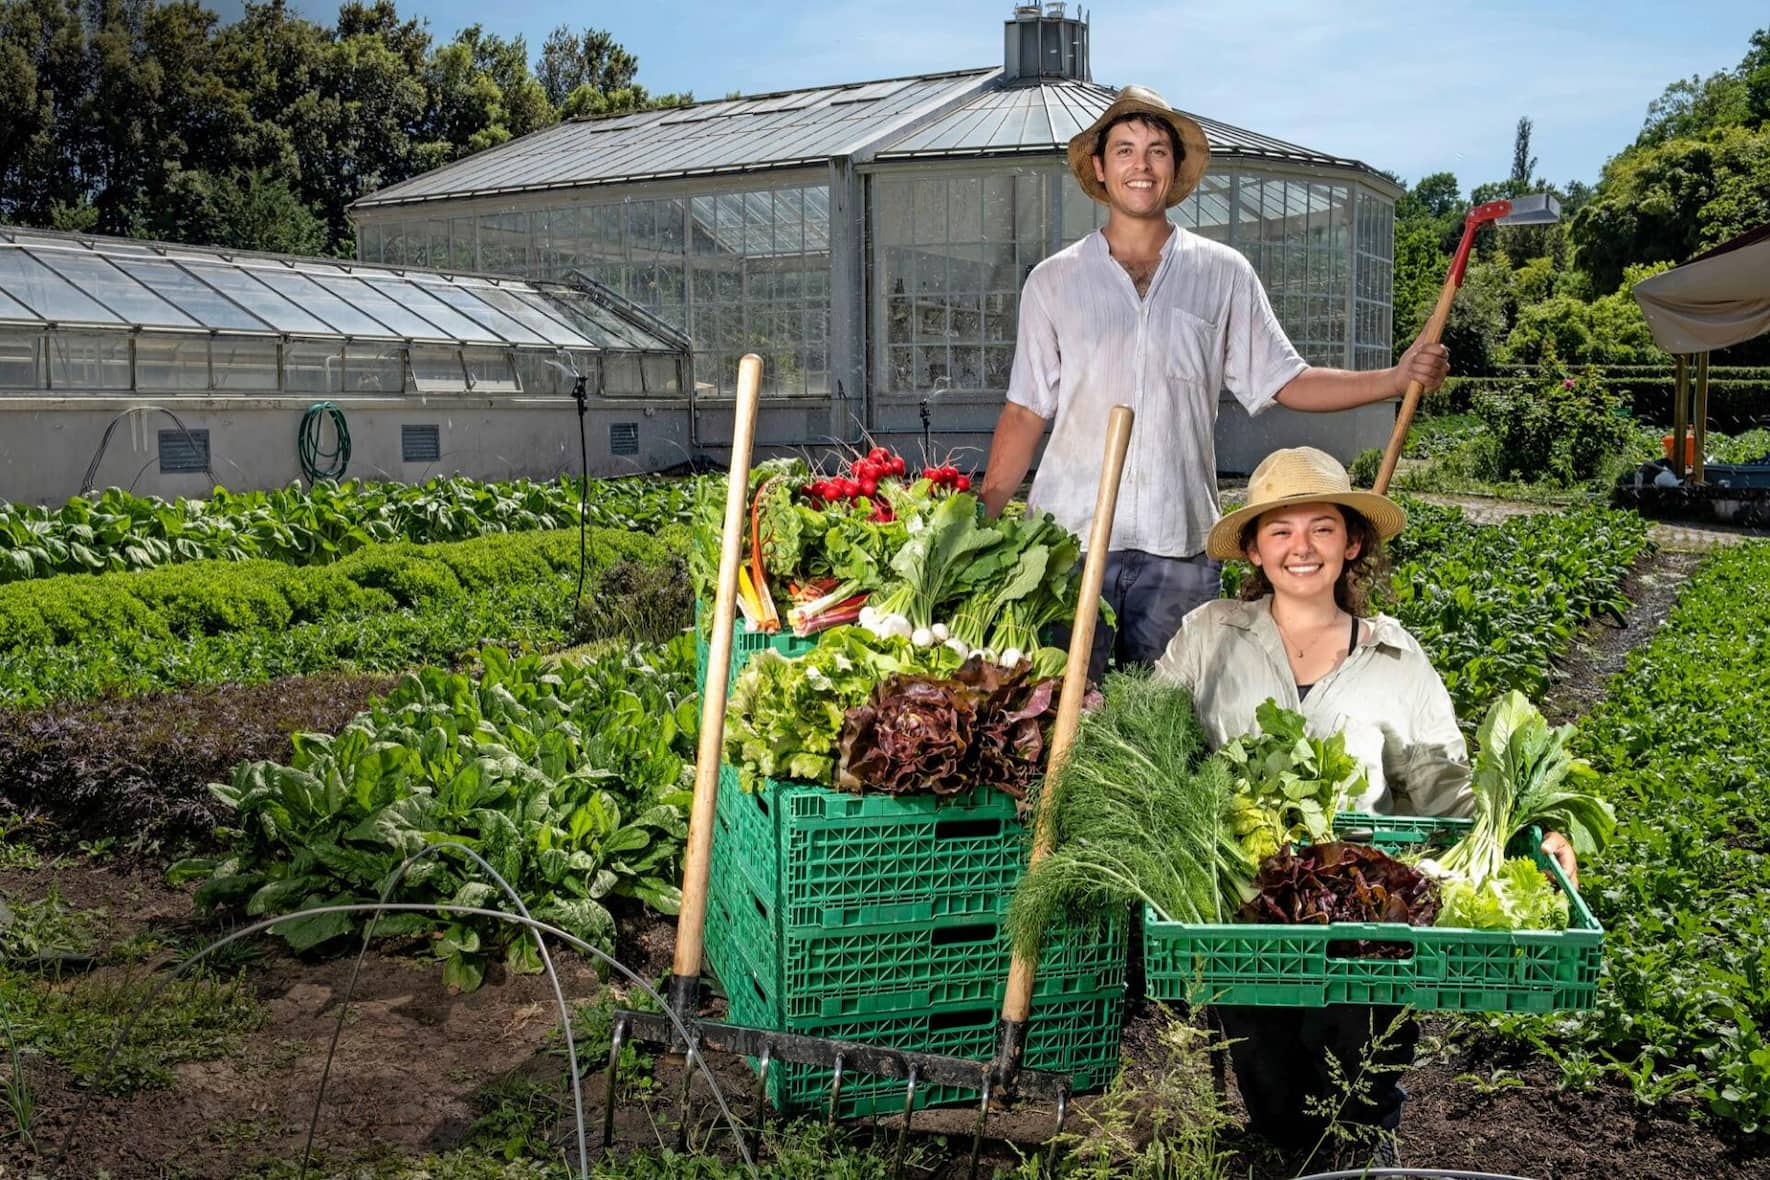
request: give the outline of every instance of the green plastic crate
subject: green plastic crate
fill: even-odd
[[[983,787],[951,797],[862,795],[764,779],[756,791],[742,792],[734,772],[723,770],[716,809],[715,862],[737,865],[763,898],[778,899],[784,928],[798,930],[834,930],[968,914],[995,913],[1017,884],[1027,861],[1026,833],[1011,797]]]
[[[1489,931],[1382,923],[1338,923],[1321,926],[1246,924],[1213,925],[1161,922],[1146,908],[1143,927],[1143,959],[1149,995],[1156,1000],[1243,1005],[1315,1007],[1344,1003],[1406,1005],[1422,1010],[1542,1012],[1593,1007],[1602,955],[1603,929],[1557,865],[1536,851],[1541,839],[1533,832],[1523,843],[1569,896],[1570,924],[1564,931]],[[1347,814],[1336,818],[1337,830],[1374,829],[1370,842],[1387,850],[1421,846],[1427,834],[1459,835],[1469,821]],[[1353,940],[1377,941],[1409,947],[1409,957],[1394,959],[1350,958],[1335,954],[1336,945]]]
[[[999,1003],[1012,951],[1001,913],[954,916],[880,926],[809,932],[782,930],[773,907],[740,877],[717,872],[711,882],[707,925],[711,960],[728,987],[741,986],[732,975],[747,978],[771,1008],[793,1021],[872,1017],[885,1014]],[[1045,1000],[1124,988],[1129,921],[1121,915],[1098,926],[1055,930],[1041,949],[1034,996]]]
[[[1034,1003],[1030,1016],[1023,1062],[1026,1067],[1067,1073],[1077,1092],[1106,1086],[1119,1071],[1123,994],[1117,990],[1093,996],[1068,997],[1045,1004]],[[985,1064],[993,1056],[1000,1011],[997,1005],[981,1004],[971,1008],[857,1020],[786,1022],[790,1031],[834,1039],[971,1058]],[[826,1110],[831,1074],[814,1066],[777,1062],[770,1070],[767,1093],[781,1113]],[[838,1114],[844,1118],[902,1111],[905,1097],[905,1082],[859,1073],[846,1074]],[[758,992],[732,988],[728,1014],[734,1023],[763,1028],[781,1027]],[[917,1088],[915,1108],[977,1101],[979,1092],[963,1087],[927,1086]]]

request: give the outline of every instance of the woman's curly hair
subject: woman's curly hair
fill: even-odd
[[[1390,570],[1390,563],[1383,543],[1365,516],[1354,509],[1341,505],[1335,505],[1343,517],[1349,543],[1359,542],[1358,556],[1345,562],[1334,588],[1337,606],[1356,617],[1367,617],[1371,612],[1371,602],[1375,591],[1386,583]],[[1252,565],[1240,588],[1240,599],[1254,600],[1273,593],[1273,588],[1263,569]],[[1255,542],[1260,517],[1256,517],[1243,527],[1239,548],[1244,552]]]

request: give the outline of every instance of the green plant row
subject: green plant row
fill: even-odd
[[[426,663],[444,663],[486,641],[539,647],[563,645],[569,635],[580,539],[574,531],[501,535],[428,546],[397,543],[364,549],[328,567],[292,567],[269,561],[204,562],[130,574],[72,575],[0,587],[0,705],[23,705],[236,681],[248,683],[335,668],[395,672]],[[662,566],[687,549],[687,530],[673,525],[652,536],[617,530],[592,530],[587,550],[591,593],[603,572],[622,562]]]
[[[0,584],[64,574],[146,569],[190,561],[263,559],[298,565],[330,563],[368,545],[401,540],[422,543],[463,540],[488,534],[574,527],[579,522],[582,485],[578,480],[486,482],[451,476],[418,484],[319,481],[310,490],[295,485],[267,491],[231,492],[218,487],[209,499],[140,497],[113,487],[90,499],[77,497],[56,509],[0,502]],[[639,477],[590,481],[587,520],[592,527],[647,531],[689,520],[695,481]]]
[[[1770,546],[1753,542],[1708,557],[1686,583],[1675,609],[1651,642],[1634,652],[1597,707],[1578,726],[1578,746],[1599,771],[1621,822],[1611,847],[1582,873],[1582,892],[1607,930],[1604,974],[1595,1011],[1564,1019],[1502,1022],[1501,1027],[1553,1054],[1571,1082],[1605,1072],[1621,1075],[1646,1102],[1688,1092],[1749,1134],[1770,1128],[1770,875],[1770,676],[1765,675],[1764,635],[1770,634]]]
[[[198,906],[234,908],[253,918],[323,904],[370,903],[391,887],[390,901],[512,909],[480,867],[446,848],[394,878],[403,860],[442,842],[459,842],[480,853],[517,892],[532,915],[612,952],[615,923],[605,904],[614,896],[629,897],[671,915],[680,903],[676,880],[685,835],[695,716],[692,639],[685,636],[648,656],[621,650],[584,663],[486,649],[478,677],[431,668],[404,676],[396,689],[333,736],[298,734],[289,765],[257,760],[237,767],[230,783],[211,787],[229,813],[224,855],[174,864],[172,879],[200,879]],[[491,918],[405,913],[383,917],[376,930],[387,935],[431,935],[448,984],[467,990],[478,987],[488,962],[501,957],[512,971],[540,971],[535,943],[518,928]],[[359,934],[365,920],[355,914],[294,918],[275,929],[295,950],[306,950]]]
[[[1422,533],[1397,551],[1390,594],[1384,605],[1419,640],[1446,683],[1459,716],[1472,727],[1496,697],[1511,689],[1540,700],[1556,667],[1587,619],[1626,610],[1622,579],[1649,545],[1646,522],[1633,513],[1588,507],[1512,517],[1498,525],[1476,526],[1435,516],[1423,521]],[[1424,516],[1417,505],[1409,504],[1410,516]]]

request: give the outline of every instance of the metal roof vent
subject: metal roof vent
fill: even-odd
[[[1015,5],[1013,18],[1005,23],[1004,74],[1007,81],[1035,82],[1044,79],[1092,80],[1088,44],[1088,16],[1078,5],[1074,15],[1067,15],[1068,6],[1061,0],[1051,0],[1042,6],[1037,3],[1020,3]]]

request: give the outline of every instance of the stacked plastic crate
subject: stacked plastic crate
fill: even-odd
[[[1010,957],[1004,914],[1027,859],[1026,833],[1010,797],[981,787],[954,797],[861,795],[766,780],[747,793],[729,766],[722,771],[716,814],[706,938],[707,959],[727,992],[730,1020],[744,1025],[986,1060],[991,1056]],[[1029,1067],[1066,1072],[1078,1090],[1104,1085],[1118,1070],[1128,921],[1116,921],[1099,928],[1060,930],[1045,938],[1023,1062]],[[782,1111],[818,1106],[828,1099],[829,1073],[806,1066],[777,1064],[770,1072],[770,1098]],[[844,1081],[842,1108],[850,1116],[902,1108],[903,1083],[856,1076]],[[974,1099],[973,1091],[925,1086],[917,1091],[918,1106]],[[749,657],[734,650],[734,668]]]

